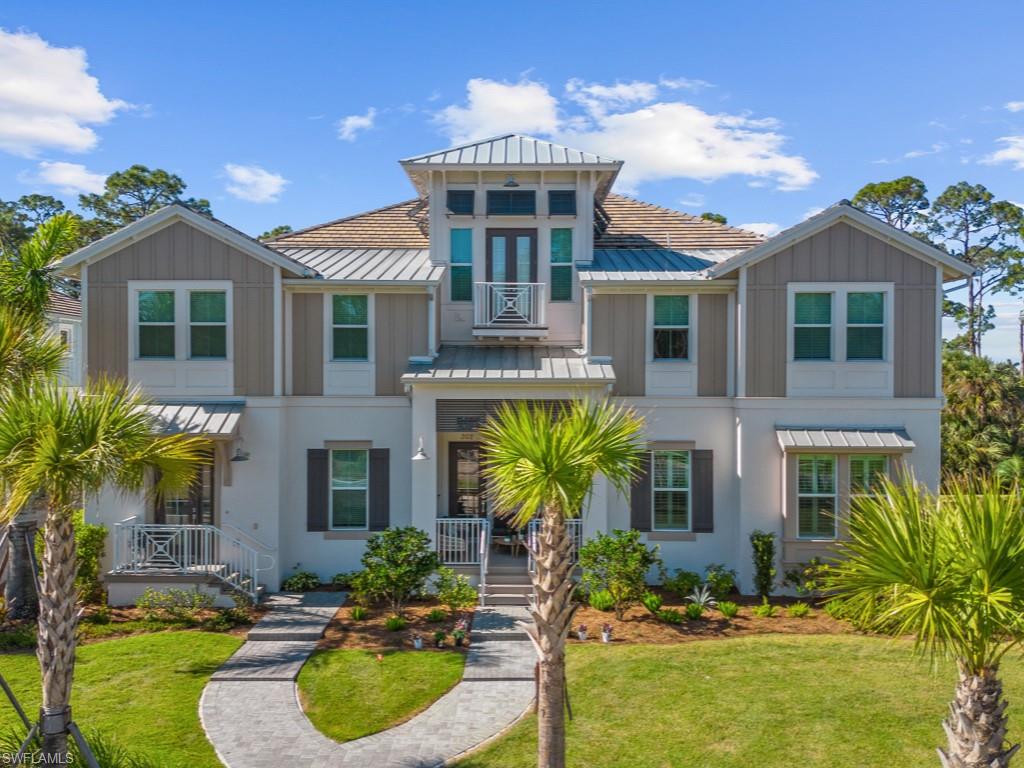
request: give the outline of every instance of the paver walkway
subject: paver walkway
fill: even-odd
[[[392,729],[346,743],[333,742],[316,730],[300,708],[295,677],[316,644],[308,636],[315,631],[318,639],[344,597],[343,593],[311,593],[270,598],[274,609],[249,632],[249,641],[211,677],[200,702],[200,715],[207,734],[223,763],[231,768],[311,768],[321,766],[391,768],[436,768],[489,739],[516,721],[533,702],[535,655],[530,642],[514,622],[527,618],[525,607],[488,607],[476,609],[463,680],[421,714]]]

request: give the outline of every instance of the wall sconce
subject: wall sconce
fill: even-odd
[[[520,186],[516,180],[513,174],[509,174],[506,181],[503,185],[503,187],[510,188],[515,188]]]
[[[242,438],[239,436],[235,447],[235,451],[229,462],[238,463],[248,461],[250,457],[249,452],[243,450],[241,446],[243,442]]]
[[[411,461],[421,461],[428,460],[429,458],[424,449],[424,441],[422,436],[420,436],[418,442],[418,447],[416,453],[412,456]]]

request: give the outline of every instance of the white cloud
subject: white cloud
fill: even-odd
[[[1014,170],[1024,170],[1024,135],[1001,137],[997,139],[997,143],[1002,144],[1002,148],[984,157],[980,162],[990,165],[1006,163],[1012,164]]]
[[[705,197],[703,194],[695,193],[690,193],[678,201],[678,204],[683,207],[692,208],[699,208],[704,206],[705,202]]]
[[[338,138],[345,141],[354,142],[360,132],[372,129],[374,127],[377,111],[375,107],[370,107],[364,115],[350,115],[343,118],[338,122]]]
[[[45,147],[73,152],[82,152],[92,149],[99,140],[91,126],[108,123],[117,112],[130,106],[123,101],[107,98],[100,90],[99,81],[87,73],[88,64],[85,50],[78,48],[61,48],[52,46],[36,34],[25,32],[12,33],[0,28],[0,108],[0,150],[23,156],[32,156]]]
[[[906,152],[903,156],[904,159],[913,159],[926,156],[938,154],[944,151],[948,148],[947,144],[941,142],[939,143],[933,143],[929,148],[913,150]]]
[[[712,114],[684,101],[658,101],[658,86],[640,81],[605,86],[572,79],[566,86],[566,101],[560,103],[544,83],[526,80],[511,84],[478,78],[468,81],[466,104],[448,106],[435,115],[440,126],[453,142],[458,143],[512,131],[543,135],[561,143],[625,161],[618,188],[632,191],[643,182],[686,177],[707,182],[733,175],[772,181],[779,190],[804,189],[818,177],[805,158],[785,152],[786,137],[777,132],[779,122],[774,118],[754,118],[747,114]]]
[[[771,237],[781,231],[782,227],[778,223],[770,222],[753,222],[736,225],[741,229],[754,232],[762,235],[766,237]]]
[[[93,193],[103,193],[106,174],[92,172],[87,169],[85,165],[81,164],[58,161],[43,161],[39,163],[35,174],[23,174],[19,177],[23,182],[44,184],[56,187],[62,192],[68,194]]]
[[[240,199],[256,203],[267,203],[276,202],[285,187],[289,182],[283,176],[269,171],[257,165],[242,165],[227,163],[224,167],[224,171],[230,181],[225,187],[228,193]]]
[[[695,92],[700,91],[706,88],[711,88],[716,87],[711,83],[702,79],[678,78],[671,78],[663,77],[659,79],[659,85],[667,89],[674,90],[686,90]]]
[[[1024,101],[1010,101],[1005,104],[1005,108],[1009,111],[1014,113],[1024,111]]]

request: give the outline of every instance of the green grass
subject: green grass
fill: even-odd
[[[382,661],[377,661],[375,651],[356,649],[334,649],[315,653],[306,663],[299,675],[298,682],[306,714],[317,728],[327,736],[338,741],[351,740],[392,727],[423,710],[458,682],[462,675],[464,656],[459,652],[409,651],[384,651]]]
[[[568,661],[571,700],[576,719],[568,725],[568,765],[572,768],[627,766],[631,768],[861,768],[866,765],[893,768],[931,768],[938,764],[934,748],[946,742],[940,723],[957,680],[952,664],[943,664],[934,674],[927,662],[913,658],[907,642],[856,636],[775,636],[703,641],[677,645],[570,646]],[[459,768],[532,768],[536,763],[536,719],[531,715],[486,750],[459,763]],[[1003,666],[1011,723],[1010,738],[1021,736],[1020,722],[1024,722],[1024,666],[1013,656]]]
[[[220,764],[200,725],[198,714],[198,701],[208,678],[241,644],[241,639],[229,635],[194,632],[166,632],[112,640],[78,647],[72,703],[76,723],[85,731],[98,730],[131,751],[143,754],[168,768],[219,768]],[[39,705],[39,669],[34,653],[0,654],[0,669],[31,717]],[[12,708],[4,700],[0,709],[0,732],[21,727]]]

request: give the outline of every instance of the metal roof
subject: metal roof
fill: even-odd
[[[444,265],[430,262],[429,249],[393,248],[282,248],[282,253],[316,271],[326,280],[343,280],[355,282],[402,282],[435,283],[441,279],[445,269]]]
[[[604,384],[614,382],[615,376],[611,364],[588,361],[582,349],[577,348],[546,346],[461,346],[449,345],[441,347],[439,355],[432,363],[410,364],[402,378],[406,383],[448,381],[456,383],[477,382],[507,383],[511,381],[528,382],[561,382],[577,384]]]
[[[185,433],[205,436],[213,438],[228,438],[234,436],[244,407],[243,403],[222,403],[159,404],[147,406],[148,412],[156,418],[163,432],[167,434]]]
[[[584,282],[608,282],[669,281],[706,279],[705,271],[716,263],[737,253],[737,249],[699,249],[684,251],[665,249],[595,249],[592,262],[578,264],[579,279]]]
[[[622,161],[571,148],[548,141],[514,133],[492,137],[421,155],[404,159],[400,163],[410,165],[621,165]]]
[[[876,427],[860,428],[852,427],[778,426],[775,431],[782,451],[791,451],[811,449],[836,450],[843,452],[902,451],[909,451],[917,447],[904,427]]]
[[[80,300],[57,292],[52,292],[49,297],[47,312],[53,314],[77,317],[81,317],[82,311],[82,305]]]

